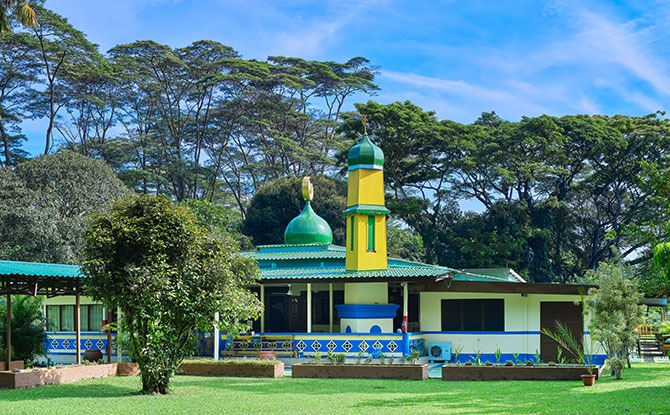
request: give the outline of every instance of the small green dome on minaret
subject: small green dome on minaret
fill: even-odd
[[[367,135],[363,135],[361,141],[350,149],[348,153],[348,162],[349,170],[352,170],[360,168],[375,169],[383,169],[384,157],[381,149],[370,141]]]
[[[313,187],[309,180],[309,176],[303,179],[302,190],[303,196],[306,200],[304,210],[288,224],[285,230],[284,239],[284,244],[332,244],[333,238],[332,230],[327,222],[317,214],[313,210],[310,203],[313,197]]]

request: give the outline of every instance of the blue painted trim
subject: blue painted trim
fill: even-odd
[[[367,337],[392,336],[395,338],[401,338],[401,334],[396,332],[386,332],[377,334],[363,333],[326,332],[314,332],[310,333],[302,332],[256,332],[254,336],[292,336],[301,337],[320,336],[320,337],[333,335],[336,336],[343,336],[348,337],[352,336]],[[247,334],[240,333],[241,336],[245,336]],[[225,336],[225,333],[220,333]]]
[[[358,164],[356,165],[348,166],[348,171],[352,171],[360,169],[368,169],[379,170],[383,170],[383,165],[371,164]]]
[[[340,305],[335,305],[340,319],[350,318],[351,319],[365,319],[388,318],[394,318],[400,305],[396,304],[338,304]]]
[[[542,333],[539,331],[424,331],[420,332],[416,332],[410,333],[411,335],[434,334],[461,335],[497,335],[495,336],[504,335],[538,335]]]

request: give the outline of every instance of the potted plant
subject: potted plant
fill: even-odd
[[[593,386],[595,382],[597,375],[593,373],[595,368],[593,364],[593,358],[590,346],[577,340],[569,329],[559,321],[557,320],[555,333],[547,329],[542,329],[542,333],[556,341],[559,345],[577,356],[578,363],[585,366],[587,374],[582,374],[581,376],[584,386]]]

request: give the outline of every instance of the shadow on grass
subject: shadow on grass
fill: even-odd
[[[409,413],[449,413],[472,414],[507,413],[579,414],[586,413],[602,414],[619,413],[652,414],[670,413],[670,404],[666,398],[670,385],[670,365],[659,367],[637,367],[624,373],[624,380],[617,381],[606,375],[591,388],[582,386],[580,381],[534,381],[444,382],[439,379],[429,379],[425,381],[350,379],[331,379],[255,378],[176,376],[171,384],[175,400],[157,401],[150,398],[140,401],[151,404],[183,401],[192,406],[194,402],[223,402],[230,399],[246,403],[244,409],[256,414],[268,410],[268,402],[280,402],[278,408],[313,408],[315,413],[327,410],[330,405],[340,403],[356,413],[393,413],[402,410]],[[36,402],[35,406],[44,405],[44,400],[67,398],[74,401],[74,406],[81,405],[79,398],[104,399],[104,405],[110,405],[108,398],[117,398],[126,408],[134,408],[141,387],[139,378],[108,378],[19,390],[0,390],[0,401],[29,405],[29,401]]]
[[[592,390],[585,394],[573,394],[570,387],[563,395],[546,394],[543,398],[523,396],[511,397],[504,390],[486,395],[476,396],[461,392],[448,394],[440,393],[430,394],[404,393],[405,396],[365,399],[353,406],[362,413],[366,410],[382,410],[392,413],[400,408],[406,411],[414,407],[431,413],[460,414],[527,414],[531,413],[554,414],[611,414],[620,413],[661,415],[670,413],[670,404],[665,397],[668,391],[668,387],[656,386],[604,391]],[[574,388],[581,392],[583,386]]]
[[[141,384],[138,379],[134,382],[124,379],[123,385],[118,382],[118,378],[101,379],[87,380],[79,382],[57,385],[47,385],[23,389],[0,389],[0,401],[12,402],[23,401],[33,401],[43,399],[68,398],[92,398],[99,399],[135,396],[141,395]]]
[[[209,377],[183,376],[177,376],[172,387],[180,387],[185,386],[203,388],[211,388],[221,390],[229,390],[239,392],[255,392],[266,395],[289,393],[298,393],[308,395],[333,395],[351,391],[367,391],[374,390],[383,393],[400,393],[409,390],[422,390],[424,385],[431,384],[436,387],[444,383],[437,379],[430,379],[425,381],[377,379],[323,379],[295,378],[287,377],[274,379],[270,378]]]

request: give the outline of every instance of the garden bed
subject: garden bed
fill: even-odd
[[[476,366],[444,365],[442,368],[442,380],[453,380],[457,381],[468,380],[579,380],[582,374],[588,374],[587,368],[583,366],[503,366],[499,365],[489,366]],[[592,371],[598,379],[599,375],[599,367],[596,366]]]
[[[18,371],[0,371],[0,387],[15,389],[25,388],[38,386],[76,382],[81,380],[110,377],[116,375],[117,365],[113,363],[111,364],[105,364],[68,366],[53,368],[42,368],[26,369]]]
[[[428,364],[415,365],[399,364],[388,365],[372,364],[363,365],[359,364],[347,364],[339,365],[327,364],[299,363],[292,366],[292,377],[297,378],[353,378],[378,379],[424,380],[428,378]]]
[[[238,377],[269,377],[274,378],[283,377],[284,373],[284,363],[277,360],[226,360],[216,361],[212,360],[210,361],[184,361],[177,370],[177,374],[199,376],[215,376]]]
[[[12,360],[14,361],[10,361],[10,366],[8,370],[19,369],[24,369],[24,361],[22,360]],[[6,365],[5,367],[6,361],[0,361],[0,370],[7,370]]]

